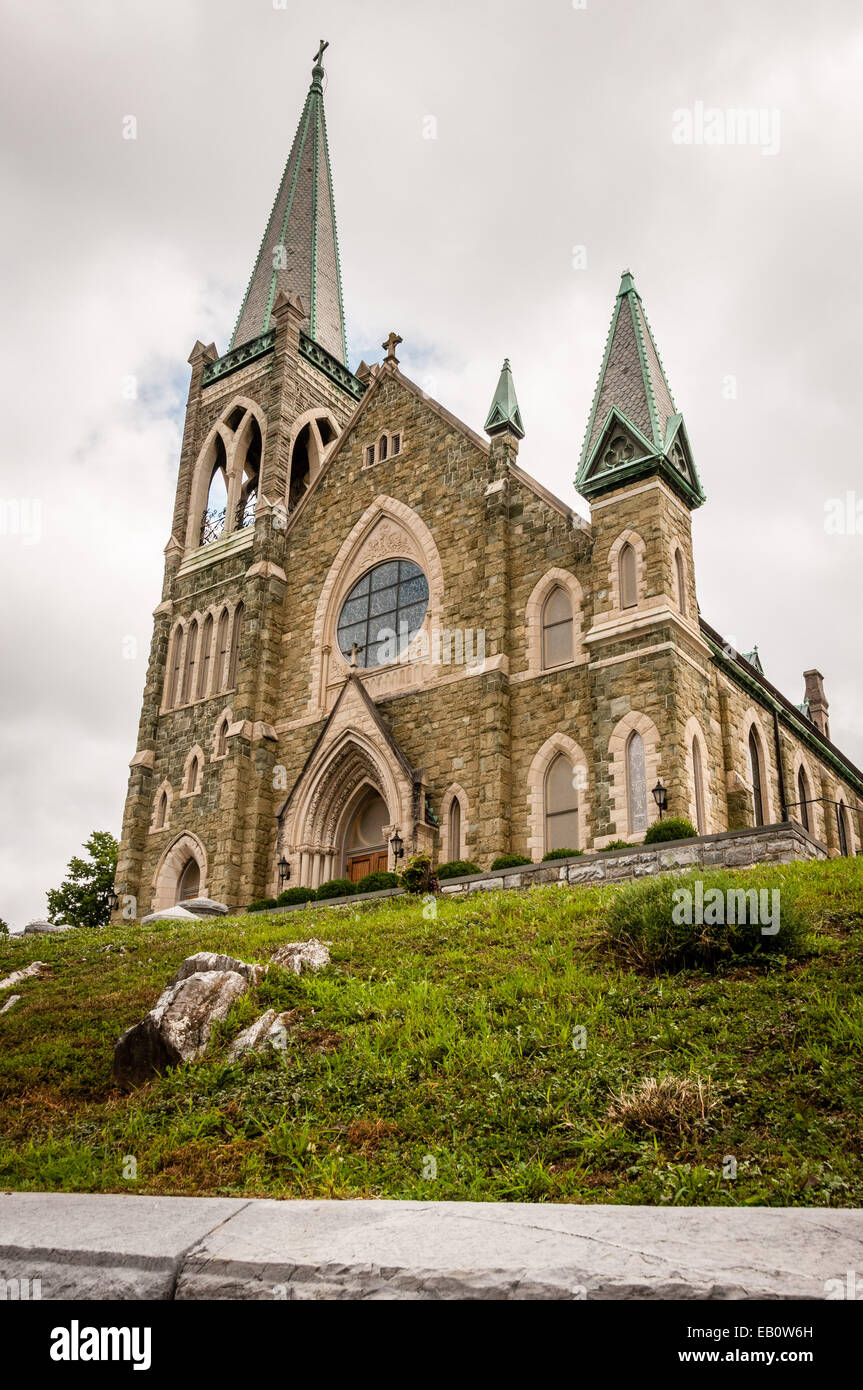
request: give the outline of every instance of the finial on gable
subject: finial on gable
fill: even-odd
[[[400,363],[395,350],[403,341],[402,337],[391,331],[387,339],[382,343],[382,347],[386,350],[387,354],[384,365],[391,364],[395,367]]]
[[[507,432],[519,439],[524,438],[525,432],[516,395],[509,358],[504,361],[490,410],[484,426],[486,433],[492,436]]]

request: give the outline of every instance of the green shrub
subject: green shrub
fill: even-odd
[[[633,843],[620,839],[618,839],[601,848],[600,852],[611,851],[630,847],[634,847]]]
[[[802,955],[810,921],[791,883],[769,890],[760,887],[761,880],[756,869],[742,876],[725,870],[695,871],[683,875],[667,874],[620,886],[604,914],[602,933],[623,960],[656,973],[692,967],[714,970],[719,964],[741,958],[752,960],[779,954],[790,956]]]
[[[295,886],[282,891],[277,899],[277,906],[284,906],[307,902],[315,899],[315,890],[309,887]]]
[[[277,907],[277,900],[271,897],[252,902],[247,909],[248,912],[257,912],[271,909]]]
[[[400,874],[400,882],[407,892],[420,895],[434,892],[438,885],[429,855],[417,855],[410,859],[406,867]]]
[[[566,848],[549,850],[543,857],[543,862],[578,856],[584,853],[585,851]]]
[[[320,885],[315,894],[316,900],[326,900],[355,893],[357,891],[355,883],[346,878],[331,880]]]
[[[379,870],[367,874],[356,883],[355,888],[356,893],[366,893],[397,887],[399,882],[397,873]]]
[[[448,879],[471,874],[477,874],[482,872],[480,866],[472,861],[455,860],[446,862],[438,866],[437,873],[438,879]]]
[[[533,861],[528,857],[516,854],[505,854],[496,858],[491,865],[492,870],[511,868],[529,864]]]
[[[696,836],[699,832],[688,819],[683,817],[673,817],[655,821],[648,829],[643,843],[650,844],[673,840],[681,840]]]

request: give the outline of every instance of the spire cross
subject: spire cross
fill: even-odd
[[[319,45],[319,49],[315,59],[316,66],[321,66],[324,52],[329,46],[329,41],[320,40]]]
[[[386,349],[387,353],[387,361],[398,365],[398,359],[395,352],[396,347],[403,342],[402,337],[391,331],[387,339],[382,343],[382,347]]]

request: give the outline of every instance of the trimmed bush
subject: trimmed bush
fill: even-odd
[[[533,861],[528,857],[516,854],[504,854],[495,859],[491,866],[492,870],[511,868],[530,864]]]
[[[756,870],[743,874],[725,870],[693,871],[681,875],[665,874],[620,886],[604,914],[602,934],[624,961],[655,973],[669,972],[691,967],[714,971],[719,964],[744,958],[752,962],[774,955],[801,956],[810,927],[809,919],[790,882],[769,890],[759,887],[763,880]]]
[[[264,898],[266,899],[257,900],[251,903],[247,910],[249,913],[263,911],[277,907],[277,900],[274,898]]]
[[[316,900],[327,900],[338,897],[352,894],[356,892],[356,885],[350,880],[346,878],[330,880],[319,886],[315,894]]]
[[[309,887],[295,886],[285,890],[277,897],[277,906],[284,906],[307,902],[315,899],[315,890]]]
[[[437,879],[448,879],[471,874],[478,874],[482,872],[480,866],[472,861],[453,860],[445,862],[437,867]]]
[[[584,853],[585,851],[565,848],[548,851],[543,857],[543,862],[578,856]]]
[[[356,883],[355,888],[356,893],[366,893],[397,887],[399,882],[397,873],[379,870],[367,874]]]
[[[681,817],[673,817],[655,821],[648,829],[644,839],[644,844],[650,844],[673,840],[682,840],[697,836],[697,830],[687,818]]]
[[[620,839],[618,839],[601,848],[600,852],[606,852],[631,847],[635,847],[633,843]]]

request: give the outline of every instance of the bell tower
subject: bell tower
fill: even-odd
[[[136,753],[132,759],[116,880],[120,916],[133,918],[177,902],[187,884],[197,882],[199,893],[238,906],[261,894],[271,876],[275,840],[273,770],[277,763],[278,675],[290,601],[283,561],[295,514],[367,387],[348,368],[333,187],[323,99],[325,41],[320,42],[302,112],[227,351],[197,341],[189,358],[191,378],[161,599],[156,610]]]

